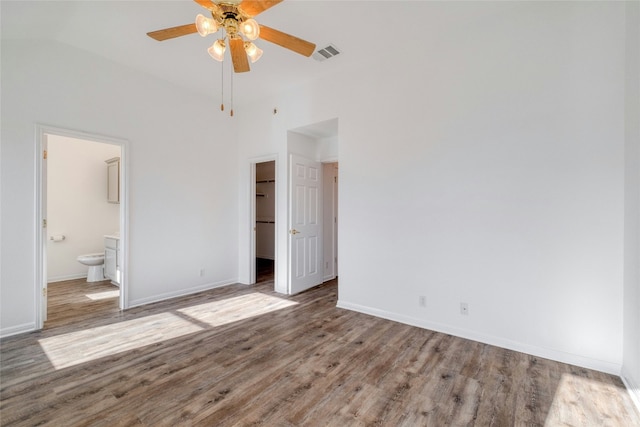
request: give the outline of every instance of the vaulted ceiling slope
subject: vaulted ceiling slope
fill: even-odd
[[[355,75],[365,78],[367,67],[375,67],[399,57],[420,55],[433,40],[438,38],[439,29],[465,25],[458,16],[455,22],[449,22],[454,15],[441,13],[443,9],[463,7],[457,2],[448,3],[417,1],[317,0],[285,0],[257,16],[259,22],[317,44],[318,50],[332,43],[340,49],[341,54],[330,60],[322,62],[299,55],[263,40],[256,42],[265,52],[260,60],[251,66],[252,72],[234,75],[235,104],[279,93],[288,88],[312,79],[343,72],[354,67],[361,71]],[[212,35],[202,39],[197,33],[161,42],[155,41],[145,34],[150,31],[194,22],[196,15],[207,11],[192,0],[151,1],[147,0],[123,1],[50,1],[0,0],[1,39],[30,39],[55,41],[73,46],[160,78],[187,89],[219,99],[220,95],[222,65],[208,56],[207,49],[215,39]],[[226,79],[232,74],[228,57],[225,64]],[[470,14],[469,20],[483,19]],[[490,13],[491,5],[483,10]]]
[[[194,34],[162,42],[149,38],[146,33],[154,30],[193,22],[197,13],[208,13],[194,1],[86,1],[11,1],[1,0],[0,5],[2,39],[30,39],[56,41],[93,53],[197,92],[215,97],[219,96],[221,81],[221,64],[211,59],[206,51],[215,39],[212,35],[204,38]],[[329,73],[334,73],[351,64],[358,64],[372,56],[371,31],[378,33],[388,19],[389,8],[383,2],[286,0],[259,15],[259,22],[313,42],[320,48],[332,42],[344,52],[330,61],[321,62],[301,56],[262,40],[256,42],[265,52],[260,61],[252,65],[252,72],[234,76],[235,101],[239,104],[246,100],[277,93],[287,87]],[[225,75],[229,77],[231,69],[225,67]],[[400,8],[411,7],[410,1]],[[226,67],[231,64],[227,58]]]

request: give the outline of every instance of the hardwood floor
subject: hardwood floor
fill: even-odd
[[[166,426],[188,425],[349,426],[372,425],[395,426],[559,426],[639,426],[640,419],[621,381],[617,377],[336,308],[338,282],[334,281],[289,298],[274,293],[272,279],[265,280],[255,287],[236,285],[119,312],[116,297],[108,294],[116,289],[107,283],[93,285],[76,281],[50,286],[49,320],[44,330],[1,340],[0,424],[4,426]]]
[[[112,313],[116,318],[120,315],[118,306],[119,288],[111,284],[110,280],[88,283],[85,278],[48,284],[48,318],[45,324],[45,329],[68,325],[72,327],[75,323],[80,327],[86,322],[93,320],[97,315],[102,316]]]

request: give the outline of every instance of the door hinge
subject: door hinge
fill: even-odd
[[[46,160],[48,155],[48,151],[46,150],[44,150],[43,153],[43,159]]]
[[[47,296],[47,288],[43,288],[42,291],[42,296],[45,297]]]
[[[43,228],[47,228],[47,220],[45,219],[43,219]]]
[[[337,178],[338,177],[334,176],[334,182],[337,183]]]

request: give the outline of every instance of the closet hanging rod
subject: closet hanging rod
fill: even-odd
[[[274,224],[275,224],[275,221],[268,221],[260,220],[256,220],[256,223]]]

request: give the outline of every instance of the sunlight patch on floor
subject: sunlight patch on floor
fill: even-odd
[[[240,296],[181,309],[177,311],[196,320],[207,324],[211,326],[218,326],[268,313],[274,311],[293,306],[298,304],[297,302],[277,297],[259,293],[252,293],[246,295]]]
[[[258,293],[251,294],[215,301],[178,310],[176,314],[168,312],[60,335],[39,340],[39,344],[56,370],[69,367],[169,340],[201,331],[209,327],[215,327],[243,320],[299,304],[285,299]]]
[[[93,300],[101,300],[120,297],[119,296],[119,290],[116,290],[112,291],[108,291],[90,294],[86,294],[85,296],[90,299]]]
[[[610,384],[570,374],[563,374],[555,392],[553,401],[545,422],[546,427],[562,425],[626,425],[617,423],[630,415],[623,403],[623,395],[626,391]]]
[[[202,328],[174,314],[168,313],[159,314],[99,327],[79,331],[39,340],[39,343],[55,369],[61,369],[102,358],[185,335],[202,330]]]

